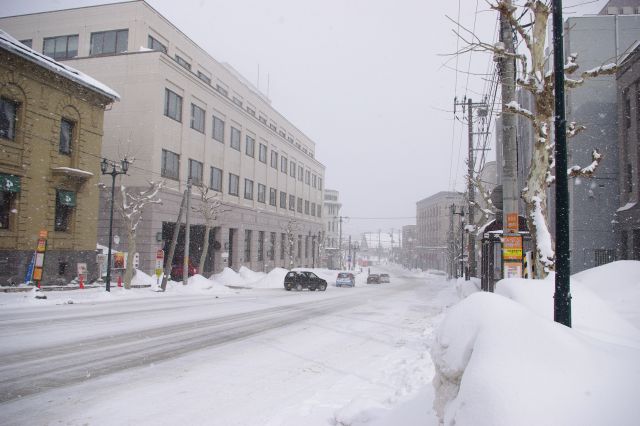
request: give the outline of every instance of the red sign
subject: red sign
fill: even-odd
[[[156,257],[156,259],[164,259],[164,251],[162,250],[157,250]]]
[[[518,231],[519,229],[519,225],[518,214],[516,213],[508,213],[506,214],[507,220],[507,228],[508,232],[514,233]]]

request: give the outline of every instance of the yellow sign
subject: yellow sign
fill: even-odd
[[[503,260],[515,260],[522,261],[522,236],[506,236],[502,238],[503,248]]]

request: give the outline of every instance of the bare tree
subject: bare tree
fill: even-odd
[[[127,225],[128,251],[125,276],[124,277],[124,285],[126,289],[130,289],[131,281],[134,273],[133,263],[134,255],[136,252],[136,238],[137,228],[142,216],[143,209],[150,204],[160,204],[161,200],[158,198],[158,194],[164,184],[164,181],[155,182],[151,181],[148,188],[140,192],[129,192],[125,186],[120,186],[121,198],[121,203],[118,208]]]
[[[508,22],[523,42],[526,53],[507,52],[503,44],[490,45],[479,40],[471,31],[464,29],[466,35],[458,34],[468,45],[458,53],[477,51],[492,52],[496,58],[505,58],[515,60],[517,67],[516,85],[530,93],[533,98],[535,110],[531,111],[521,107],[515,100],[504,106],[506,111],[522,116],[530,120],[534,129],[533,153],[526,186],[521,194],[526,206],[526,218],[536,253],[536,270],[539,276],[543,276],[555,266],[555,255],[552,238],[548,226],[547,189],[555,180],[553,149],[554,143],[548,131],[553,128],[554,110],[554,71],[547,71],[548,55],[545,55],[547,28],[550,11],[550,2],[535,0],[528,0],[521,6],[514,6],[508,0],[499,0],[489,3],[491,8],[499,12]],[[575,55],[569,55],[564,70],[566,77],[565,87],[570,90],[581,85],[589,78],[614,74],[617,68],[615,64],[604,65],[581,73],[577,79],[569,77],[578,71]],[[566,171],[560,171],[573,177],[580,176],[591,177],[602,159],[601,154],[594,150],[592,163],[586,167],[575,166]],[[585,128],[573,122],[567,125],[567,137],[573,137]]]
[[[293,269],[295,262],[295,253],[294,253],[296,233],[300,231],[300,226],[297,220],[293,219],[289,219],[287,223],[283,229],[286,236],[287,244],[285,250],[289,259],[289,269]]]
[[[220,215],[229,210],[224,208],[221,200],[218,196],[218,193],[214,192],[208,187],[203,185],[198,187],[200,194],[200,204],[196,207],[191,208],[196,212],[202,214],[205,224],[205,229],[202,252],[200,258],[199,267],[203,273],[205,260],[207,256],[209,247],[209,239],[210,233]]]

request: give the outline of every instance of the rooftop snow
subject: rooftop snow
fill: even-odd
[[[41,66],[59,75],[110,98],[114,101],[120,99],[120,95],[112,89],[100,82],[73,68],[62,64],[26,46],[1,29],[0,30],[0,47],[36,64]]]

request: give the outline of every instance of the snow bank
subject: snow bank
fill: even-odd
[[[245,285],[245,279],[237,273],[231,268],[225,267],[221,273],[213,275],[209,278],[220,283],[226,286],[239,286],[241,287]]]
[[[186,287],[182,281],[178,282],[174,281],[168,281],[165,293],[174,294],[227,294],[234,293],[233,291],[221,283],[214,280],[208,279],[201,275],[197,274],[189,278]]]
[[[624,260],[611,263],[584,271],[572,276],[572,293],[574,288],[585,288],[590,290],[610,305],[617,313],[636,327],[640,329],[640,289],[640,261]]]
[[[285,275],[289,272],[287,269],[279,268],[275,268],[267,274],[263,274],[262,278],[247,285],[253,288],[283,288],[284,281]]]
[[[475,293],[451,309],[438,330],[431,352],[436,367],[434,408],[445,425],[499,426],[504,425],[635,425],[640,414],[637,397],[640,393],[640,349],[606,343],[587,337],[579,331],[562,326],[503,296],[489,293]]]
[[[131,286],[153,286],[157,284],[157,279],[155,276],[151,276],[137,269],[136,269],[133,277],[131,281]]]
[[[267,274],[263,272],[256,272],[244,266],[242,266],[239,270],[239,274],[241,278],[243,278],[246,284],[252,283],[260,280],[264,278]]]

